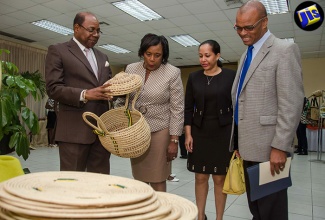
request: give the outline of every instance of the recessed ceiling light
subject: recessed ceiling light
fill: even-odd
[[[171,39],[184,46],[184,47],[197,46],[200,44],[200,43],[189,35],[173,35],[175,36],[170,36]]]
[[[163,19],[163,17],[146,6],[140,2],[136,0],[124,0],[126,1],[113,2],[112,4],[116,7],[130,15],[140,20],[141,21],[146,21]]]
[[[40,20],[38,21],[32,22],[32,24],[43,28],[60,34],[65,35],[71,35],[75,32],[71,29],[52,22],[47,20]]]
[[[260,0],[260,2],[264,5],[266,9],[268,14],[278,14],[287,13],[289,12],[288,1],[286,0]]]
[[[132,52],[128,50],[117,46],[116,45],[106,44],[105,45],[101,45],[98,47],[100,47],[107,50],[111,51],[115,53],[128,53]]]

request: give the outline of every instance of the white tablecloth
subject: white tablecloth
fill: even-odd
[[[318,147],[318,130],[315,130],[309,129],[307,127],[306,132],[307,139],[308,145],[308,150],[311,151],[317,151]],[[322,152],[325,152],[325,129],[322,129]]]

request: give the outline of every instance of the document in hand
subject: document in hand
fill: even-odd
[[[248,175],[250,187],[250,194],[251,202],[261,198],[289,187],[292,185],[291,177],[290,175],[291,157],[288,157],[284,169],[280,174],[276,174],[272,177],[270,170],[270,161],[266,162],[255,165],[247,168]]]

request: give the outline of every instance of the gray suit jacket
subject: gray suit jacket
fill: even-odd
[[[297,127],[299,122],[302,109],[304,94],[301,65],[300,51],[296,44],[287,42],[278,38],[271,34],[265,42],[253,60],[247,73],[238,102],[239,107],[238,118],[238,145],[239,152],[243,159],[248,161],[263,162],[270,160],[270,152],[272,147],[288,152],[292,152],[293,148],[293,141]],[[234,107],[236,103],[236,95],[239,78],[246,52],[242,56],[240,60],[235,80],[232,89],[232,98]],[[230,150],[233,150],[234,139],[232,134],[231,141]]]
[[[97,79],[86,57],[77,44],[72,39],[69,41],[61,44],[51,45],[48,49],[48,53],[46,59],[46,86],[49,97],[59,102],[59,113],[57,119],[57,125],[55,139],[58,141],[82,144],[89,144],[95,142],[96,136],[92,131],[93,129],[82,120],[82,112],[89,111],[94,113],[99,116],[109,109],[107,101],[88,101],[85,105],[80,99],[81,92],[85,89],[91,89],[99,86],[111,78],[111,71],[109,66],[105,67],[105,63],[108,62],[108,57],[97,49],[93,48],[97,62],[99,79]]]

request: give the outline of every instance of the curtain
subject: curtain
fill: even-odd
[[[18,68],[20,73],[25,71],[34,72],[38,70],[41,74],[44,81],[45,79],[45,59],[47,52],[47,50],[37,48],[19,43],[9,41],[0,39],[0,49],[5,49],[10,51],[10,54],[2,53],[1,60],[9,61],[15,64]],[[26,103],[29,108],[41,119],[46,117],[45,105],[48,97],[45,97],[41,100],[35,101],[31,95],[26,98]]]

